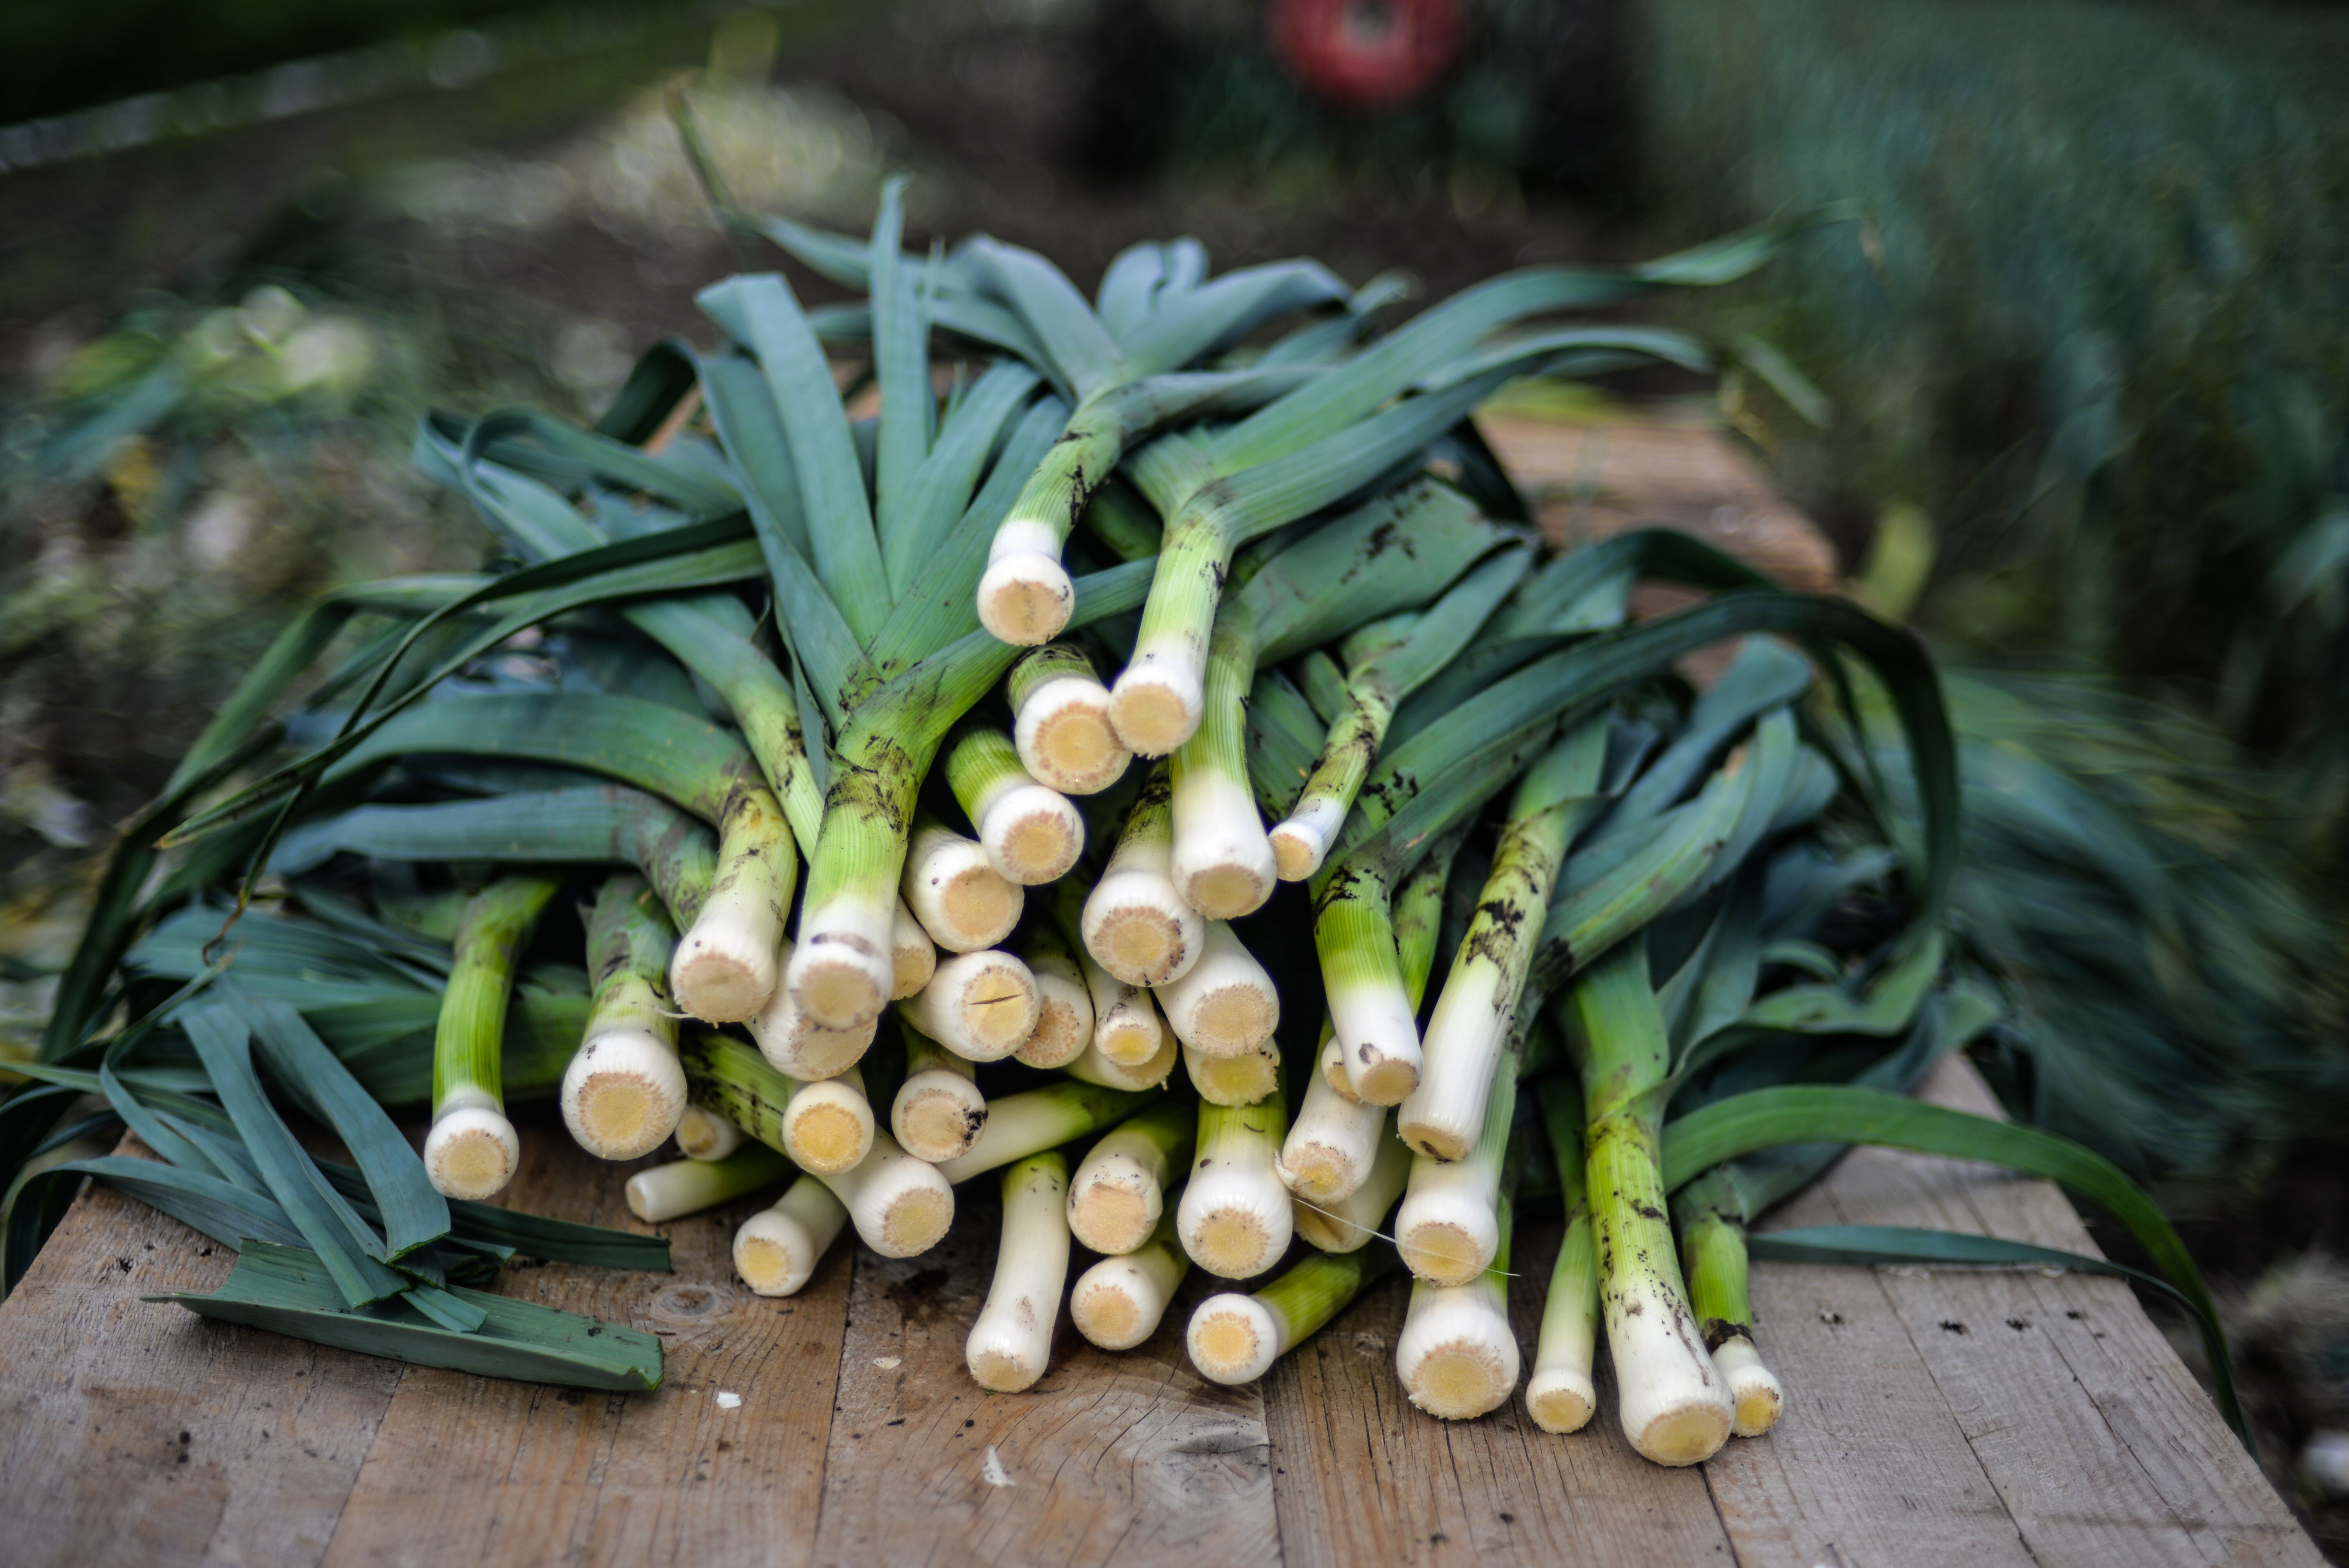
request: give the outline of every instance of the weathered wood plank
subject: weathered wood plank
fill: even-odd
[[[1660,1469],[1634,1454],[1613,1420],[1611,1379],[1600,1368],[1601,1413],[1582,1434],[1563,1438],[1543,1432],[1526,1418],[1519,1397],[1485,1420],[1454,1423],[1426,1417],[1410,1405],[1394,1373],[1394,1346],[1408,1295],[1407,1281],[1392,1277],[1278,1365],[1264,1383],[1286,1568],[1337,1568],[1362,1563],[1428,1564],[1433,1568],[1497,1568],[1509,1564],[1705,1563],[1730,1561],[1730,1548],[1698,1471]],[[1528,1227],[1516,1253],[1509,1310],[1529,1367],[1558,1229],[1552,1223]]]
[[[359,1475],[326,1561],[342,1565],[471,1560],[629,1564],[751,1561],[793,1565],[809,1562],[847,1295],[848,1263],[837,1253],[800,1296],[781,1302],[756,1297],[732,1277],[730,1241],[747,1202],[660,1227],[671,1238],[674,1276],[556,1265],[510,1273],[501,1289],[524,1299],[650,1329],[663,1337],[665,1386],[654,1395],[607,1395],[484,1379],[426,1368],[408,1368]],[[626,1167],[609,1166],[581,1152],[550,1118],[524,1127],[525,1163],[507,1199],[526,1211],[641,1231],[621,1200]],[[720,1408],[719,1391],[739,1393],[740,1408]]]
[[[1705,1468],[1713,1501],[1747,1568],[1807,1568],[1816,1563],[1916,1562],[1992,1565],[2032,1563],[2032,1553],[1873,1269],[1763,1264],[1754,1269],[1753,1292],[1759,1346],[1785,1387],[1786,1406],[1774,1431],[1760,1439],[1734,1439]],[[1858,1179],[1849,1158],[1771,1220],[1774,1228],[1838,1223],[1831,1191]]]
[[[2043,1560],[2116,1564],[2320,1562],[2313,1547],[2122,1283],[2092,1275],[1901,1270],[1877,1270],[1888,1299],[2033,1553]],[[1825,1194],[1841,1221],[1986,1232],[2084,1253],[2096,1251],[2077,1217],[2053,1187],[1964,1163],[1858,1150],[1843,1162]],[[1995,1103],[1969,1067],[1951,1060],[1927,1085],[1928,1099],[1993,1113]]]
[[[173,1305],[140,1302],[141,1294],[217,1288],[234,1256],[156,1210],[91,1182],[16,1291],[0,1307],[0,1471],[8,1491],[0,1558],[13,1564],[238,1563],[313,1563],[321,1556],[400,1376],[397,1364],[199,1318]],[[120,1153],[144,1152],[127,1137]]]
[[[999,1220],[985,1177],[957,1191],[962,1211],[952,1235],[934,1252],[905,1261],[857,1256],[815,1560],[822,1565],[1165,1563],[1272,1564],[1280,1559],[1261,1402],[1255,1390],[1217,1388],[1191,1372],[1179,1340],[1189,1305],[1207,1286],[1195,1277],[1154,1338],[1132,1352],[1112,1356],[1088,1346],[1062,1315],[1050,1372],[1022,1395],[988,1395],[971,1380],[963,1363],[966,1336],[983,1303],[997,1251]]]

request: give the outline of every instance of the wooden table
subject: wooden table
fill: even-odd
[[[1409,1408],[1392,1374],[1403,1290],[1391,1282],[1280,1365],[1259,1388],[1220,1389],[1189,1372],[1179,1344],[1184,1311],[1207,1286],[1195,1276],[1155,1338],[1125,1357],[1092,1351],[1063,1323],[1052,1371],[1027,1395],[983,1394],[961,1365],[996,1245],[982,1199],[938,1252],[897,1263],[841,1245],[797,1299],[759,1299],[731,1277],[727,1243],[746,1205],[669,1225],[677,1272],[668,1277],[551,1265],[509,1273],[504,1291],[657,1331],[667,1347],[666,1387],[649,1397],[581,1393],[409,1367],[200,1319],[141,1294],[215,1286],[231,1259],[175,1222],[108,1190],[87,1191],[0,1317],[0,1561],[15,1565],[183,1563],[1043,1564],[2316,1564],[2320,1557],[2124,1284],[2098,1276],[1756,1265],[1760,1344],[1790,1395],[1780,1427],[1692,1470],[1661,1470],[1632,1456],[1607,1413],[1575,1438],[1544,1435],[1513,1405],[1482,1422],[1443,1424]],[[1926,1223],[2093,1251],[2075,1216],[2054,1188],[1952,1162],[1861,1150],[1774,1222]],[[622,1171],[586,1159],[545,1119],[530,1125],[518,1207],[623,1226]],[[1528,1360],[1556,1232],[1529,1229],[1511,1303]],[[1988,1109],[1971,1069],[1951,1063],[1929,1086],[1936,1100]]]

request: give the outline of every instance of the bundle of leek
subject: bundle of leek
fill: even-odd
[[[1209,279],[1196,244],[1139,245],[1117,259],[1092,304],[1043,259],[984,239],[927,261],[906,254],[895,185],[866,242],[768,221],[765,232],[866,301],[809,313],[777,274],[733,277],[698,296],[724,346],[653,351],[593,431],[520,412],[426,422],[418,454],[528,565],[501,577],[413,579],[333,594],[283,636],[117,857],[62,997],[50,1047],[68,1076],[141,923],[243,871],[234,917],[272,873],[305,917],[251,916],[248,946],[209,959],[210,906],[171,913],[129,955],[133,975],[185,977],[152,1047],[182,1038],[215,1085],[238,1079],[215,998],[222,969],[354,1068],[433,1026],[429,1188],[494,1192],[523,1161],[502,1095],[562,1083],[565,1125],[600,1157],[638,1159],[674,1133],[688,1158],[636,1173],[629,1202],[654,1222],[792,1182],[738,1229],[735,1265],[761,1294],[803,1288],[843,1231],[888,1257],[918,1254],[948,1233],[963,1182],[1000,1171],[1001,1258],[968,1360],[988,1387],[1030,1388],[1045,1371],[1073,1240],[1102,1253],[1071,1299],[1080,1331],[1113,1348],[1149,1338],[1188,1267],[1245,1282],[1308,1250],[1278,1280],[1201,1305],[1187,1340],[1208,1377],[1256,1377],[1398,1262],[1415,1277],[1397,1369],[1422,1409],[1464,1419],[1510,1397],[1521,1357],[1500,1307],[1516,1216],[1547,1202],[1533,1105],[1544,1104],[1568,1219],[1527,1399],[1552,1429],[1587,1419],[1602,1320],[1632,1443],[1660,1463],[1699,1460],[1778,1408],[1745,1303],[1746,1226],[1818,1165],[1764,1147],[1902,1140],[2055,1172],[2116,1208],[2199,1305],[2201,1289],[2163,1222],[2117,1174],[2056,1139],[1931,1111],[1889,1094],[1984,1020],[1942,971],[1958,796],[1940,686],[1919,645],[1847,603],[1790,595],[1686,537],[1649,532],[1547,557],[1466,417],[1507,379],[1713,359],[1681,333],[1536,322],[1564,308],[1743,276],[1789,232],[1764,230],[1630,270],[1532,269],[1473,289],[1384,337],[1323,268],[1296,262]],[[338,1243],[296,1193],[283,1209],[352,1305],[398,1295],[446,1328],[471,1315],[395,1243]],[[1881,686],[1903,738],[1917,830],[1887,820],[1863,727],[1812,696],[1816,671],[1847,692],[1856,668]],[[280,736],[262,722],[289,683],[360,615],[386,621],[285,727],[300,754],[209,800]],[[849,419],[825,342],[868,353],[880,413]],[[544,975],[580,961],[565,1050],[543,1065]],[[1629,589],[1644,576],[1703,591],[1692,608],[1633,624]],[[1692,701],[1674,661],[1742,637],[1727,676]],[[398,1020],[364,1030],[348,1011],[361,989],[401,991]],[[209,1144],[124,1102],[123,1119],[198,1161]],[[342,969],[302,961],[333,936],[360,949]],[[585,924],[554,894],[586,865]],[[475,661],[530,632],[532,661]],[[185,854],[150,880],[155,839]],[[941,399],[935,346],[957,360]]]

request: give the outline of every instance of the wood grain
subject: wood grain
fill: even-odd
[[[1519,1397],[1481,1421],[1446,1423],[1411,1407],[1394,1373],[1394,1344],[1409,1293],[1406,1280],[1392,1277],[1359,1301],[1319,1336],[1283,1359],[1264,1383],[1287,1568],[1392,1562],[1454,1568],[1507,1564],[1702,1563],[1730,1562],[1730,1543],[1707,1497],[1702,1472],[1658,1468],[1635,1455],[1612,1418],[1611,1380],[1600,1370],[1601,1415],[1582,1433],[1565,1438],[1545,1433],[1526,1418]],[[1528,1228],[1516,1249],[1509,1310],[1528,1367],[1558,1231],[1554,1222]]]
[[[315,1563],[323,1553],[401,1373],[396,1364],[199,1318],[176,1305],[141,1302],[142,1294],[217,1288],[234,1255],[160,1212],[93,1181],[77,1201],[17,1289],[0,1306],[0,1471],[7,1491],[0,1560],[26,1568],[54,1563]],[[127,1136],[118,1153],[145,1153]]]
[[[603,1394],[484,1379],[422,1367],[405,1371],[325,1560],[336,1565],[491,1561],[505,1563],[806,1563],[810,1560],[847,1292],[846,1250],[838,1248],[799,1297],[778,1301],[755,1296],[732,1277],[731,1232],[755,1201],[657,1227],[672,1240],[673,1275],[554,1265],[510,1273],[500,1288],[523,1298],[651,1330],[663,1338],[665,1386],[654,1395]],[[643,1232],[621,1201],[627,1166],[610,1166],[578,1150],[550,1119],[525,1127],[525,1164],[505,1201],[526,1211]],[[740,1408],[720,1408],[718,1392],[739,1393]]]
[[[1255,1390],[1218,1388],[1191,1372],[1179,1343],[1190,1304],[1216,1282],[1189,1281],[1155,1336],[1133,1351],[1114,1356],[1088,1346],[1062,1315],[1050,1370],[1031,1390],[1017,1395],[987,1394],[964,1368],[965,1338],[987,1295],[1000,1224],[985,1177],[957,1191],[961,1212],[947,1242],[916,1260],[858,1256],[827,1468],[816,1561],[823,1565],[1137,1563],[1269,1565],[1280,1560],[1262,1403]],[[1092,1260],[1079,1250],[1070,1277]]]
[[[1875,1270],[1889,1302],[2031,1552],[2043,1560],[2093,1563],[2320,1563],[2314,1548],[2122,1282],[2070,1273]],[[1993,1233],[2086,1253],[2097,1250],[2055,1188],[1965,1163],[1861,1150],[1847,1157],[1821,1192],[1842,1222],[1914,1225]],[[1939,1068],[1924,1092],[1935,1101],[1994,1115],[1997,1106],[1971,1069],[1954,1060]]]

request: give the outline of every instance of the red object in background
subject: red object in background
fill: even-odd
[[[1354,108],[1384,108],[1401,106],[1432,86],[1449,66],[1459,46],[1461,31],[1458,0],[1274,0],[1272,27],[1276,47],[1291,71],[1312,91]]]

